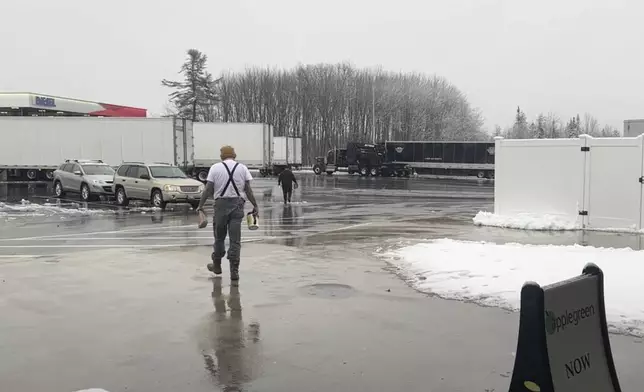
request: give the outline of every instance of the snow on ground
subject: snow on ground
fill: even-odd
[[[519,214],[512,216],[503,216],[488,212],[480,211],[473,219],[475,225],[482,226],[489,226],[505,228],[528,230],[558,231],[575,230],[581,229],[581,226],[576,222],[564,217],[553,215]]]
[[[126,211],[131,213],[136,212],[143,214],[161,211],[159,207],[135,206],[125,209],[101,208],[88,208],[86,203],[66,202],[65,203],[58,201],[55,203],[45,202],[44,204],[32,203],[24,199],[19,203],[15,204],[0,202],[0,216],[6,220],[12,220],[18,217],[48,217],[57,215],[66,216],[82,216],[111,215]]]
[[[579,275],[586,264],[590,262],[597,264],[605,273],[605,298],[609,328],[613,332],[644,336],[644,293],[640,279],[644,271],[644,251],[636,251],[629,249],[598,248],[581,246],[527,245],[513,243],[501,244],[440,239],[385,252],[381,254],[391,260],[416,289],[448,299],[470,301],[483,305],[517,310],[520,303],[520,291],[525,281],[535,281],[543,286]]]
[[[474,224],[480,226],[488,226],[513,229],[543,231],[561,231],[582,230],[581,225],[575,220],[566,217],[554,215],[544,215],[521,213],[515,215],[509,216],[498,215],[493,213],[481,211],[473,218]],[[638,230],[634,227],[630,228],[589,228],[587,227],[583,230],[593,231],[623,233],[639,233],[644,234],[644,230]]]
[[[77,203],[68,203],[63,206],[51,203],[40,204],[32,203],[26,200],[22,200],[20,204],[11,204],[0,202],[0,213],[3,213],[7,216],[41,216],[64,215],[78,215],[83,216],[109,213],[113,213],[113,211],[107,210],[98,210],[81,207],[81,204]]]

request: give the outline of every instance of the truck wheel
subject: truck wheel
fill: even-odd
[[[53,180],[54,176],[54,171],[49,170],[51,171],[47,171],[46,170],[45,175],[48,180]]]
[[[371,176],[375,177],[379,175],[379,172],[377,168],[371,168],[370,173]]]
[[[121,206],[125,207],[129,204],[129,200],[127,196],[123,187],[118,187],[116,190],[116,200],[118,205]]]
[[[88,185],[86,184],[82,184],[80,190],[81,201],[87,202],[91,201],[92,196]]]
[[[315,165],[313,168],[313,170],[316,175],[320,175],[322,172],[322,170],[320,166],[319,165]]]
[[[369,170],[365,167],[363,167],[359,169],[359,172],[360,176],[364,176],[363,177],[368,175],[369,174]]]
[[[151,199],[151,203],[154,207],[162,209],[160,210],[165,210],[166,204],[167,203],[163,200],[163,196],[160,190],[156,189],[152,192]]]
[[[38,171],[34,169],[29,169],[26,174],[28,179],[34,181],[32,180],[36,180]]]
[[[477,174],[477,178],[482,179],[485,177],[485,172],[483,171],[478,171]]]
[[[64,197],[65,193],[61,182],[60,181],[56,181],[54,185],[54,193],[57,198],[61,198]]]
[[[208,171],[206,170],[200,170],[197,175],[198,180],[205,183],[207,180],[208,175]]]

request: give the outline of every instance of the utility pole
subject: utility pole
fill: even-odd
[[[375,87],[376,75],[374,75],[372,82],[372,143],[375,144],[376,142],[375,120]]]

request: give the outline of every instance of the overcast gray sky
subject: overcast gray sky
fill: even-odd
[[[238,70],[248,65],[290,67],[300,63],[349,61],[357,66],[382,65],[386,70],[415,71],[444,76],[467,94],[471,103],[482,110],[489,131],[496,124],[511,125],[517,104],[523,108],[531,121],[540,112],[554,111],[564,118],[587,112],[621,130],[624,118],[644,118],[644,57],[642,46],[644,35],[644,2],[636,0],[334,0],[315,1],[299,0],[167,0],[145,1],[32,0],[3,2],[0,8],[0,32],[2,39],[0,62],[0,91],[30,91],[148,108],[152,114],[161,112],[169,92],[159,85],[162,78],[175,78],[188,48],[196,48],[208,54],[211,72]]]

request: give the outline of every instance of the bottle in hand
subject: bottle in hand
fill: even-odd
[[[198,228],[201,229],[205,228],[207,226],[208,222],[205,212],[202,210],[198,210],[199,218]]]

